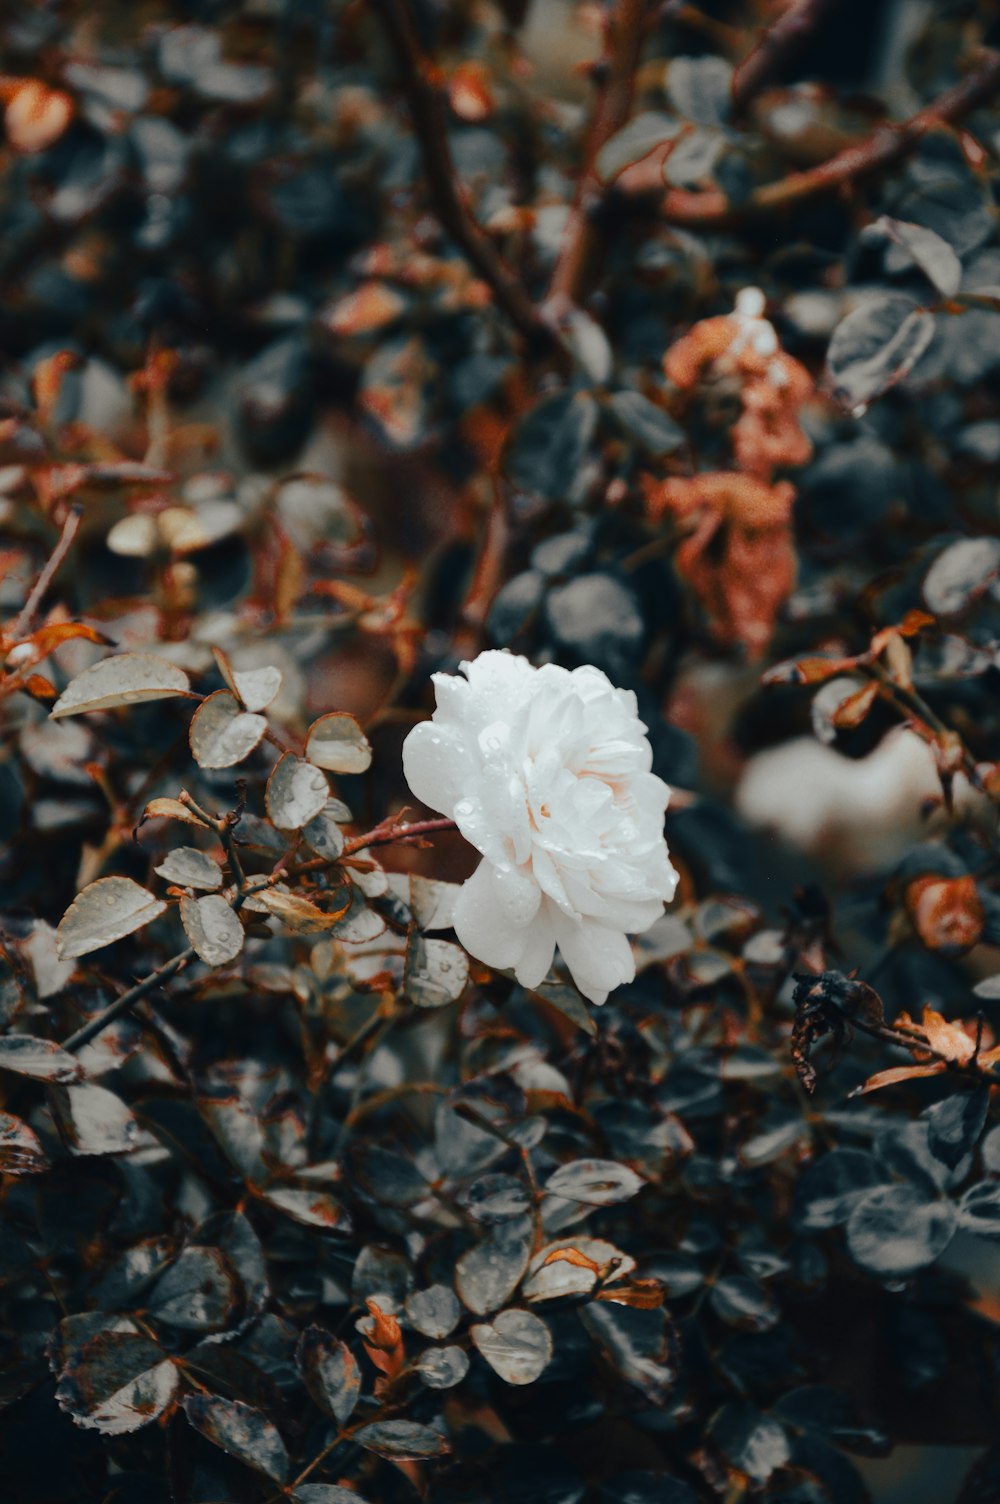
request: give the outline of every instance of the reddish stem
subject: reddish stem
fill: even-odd
[[[597,66],[607,77],[588,137],[583,170],[576,200],[566,230],[562,249],[553,274],[549,295],[557,307],[564,302],[576,304],[583,300],[589,287],[603,234],[596,214],[604,194],[596,170],[596,160],[603,146],[628,120],[631,108],[634,76],[639,61],[644,34],[645,0],[619,0],[607,23],[605,56]]]

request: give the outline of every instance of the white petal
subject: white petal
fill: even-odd
[[[499,911],[496,901],[491,865],[484,860],[463,886],[456,900],[453,919],[454,928],[461,943],[472,956],[493,967],[508,969],[516,967],[525,947],[525,930],[512,924]]]
[[[474,775],[472,761],[462,739],[452,730],[430,721],[418,724],[408,734],[403,744],[402,755],[404,776],[413,794],[430,808],[451,816],[455,804],[467,790],[470,779]]]
[[[604,1003],[610,991],[634,978],[635,964],[631,949],[624,934],[593,924],[582,922],[574,925],[562,920],[558,925],[558,941],[560,952],[580,992],[594,1003]]]
[[[505,866],[493,868],[492,874],[496,903],[510,924],[523,927],[533,924],[542,900],[541,888],[528,869]]]
[[[524,951],[515,969],[516,978],[522,986],[532,988],[538,986],[551,968],[556,943],[554,926],[547,911],[547,904],[543,906],[526,933]]]

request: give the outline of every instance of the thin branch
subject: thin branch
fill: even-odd
[[[670,189],[661,202],[661,212],[669,223],[694,228],[725,228],[759,216],[779,211],[810,197],[830,191],[894,163],[919,144],[922,138],[937,126],[955,121],[987,100],[1000,86],[1000,54],[991,49],[983,50],[977,65],[956,85],[905,122],[883,126],[864,141],[845,149],[822,164],[758,188],[737,206],[731,203],[720,190],[693,191]],[[624,192],[644,194],[658,188],[662,179],[663,156],[655,154],[623,172],[615,185]]]
[[[41,571],[19,614],[9,630],[9,634],[16,642],[30,629],[43,599],[72,544],[82,520],[82,506],[76,505],[70,507],[64,520],[59,538],[47,562]]]
[[[732,102],[734,111],[739,115],[790,57],[802,46],[833,4],[835,0],[791,0],[784,12],[763,34],[754,48],[737,67],[732,81]]]
[[[607,22],[605,56],[595,68],[595,74],[606,78],[587,141],[584,165],[576,202],[571,212],[562,247],[551,281],[549,296],[557,308],[560,303],[579,304],[586,295],[603,235],[598,214],[605,195],[596,170],[597,157],[607,141],[626,124],[631,110],[634,76],[638,65],[645,32],[645,0],[618,0]]]
[[[192,960],[197,956],[193,947],[188,947],[123,994],[105,1009],[93,1017],[72,1035],[62,1042],[62,1048],[72,1053],[82,1048],[108,1025],[122,1015],[156,988],[167,983]]]
[[[410,823],[401,823],[393,821],[385,821],[367,834],[354,838],[346,843],[340,858],[351,855],[372,846],[389,844],[418,838],[430,834],[457,829],[455,821],[449,818],[436,818],[423,821]]]
[[[492,288],[497,304],[529,345],[539,348],[551,347],[557,337],[470,211],[461,191],[448,141],[446,105],[436,81],[437,67],[424,53],[406,0],[376,0],[398,65],[400,83],[407,96],[414,129],[419,144],[433,210],[445,231],[456,241],[479,276]]]

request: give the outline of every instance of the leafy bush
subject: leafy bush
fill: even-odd
[[[373,4],[66,3],[3,17],[0,479],[3,758],[0,762],[0,1274],[3,1497],[38,1504],[246,1501],[586,1504],[855,1504],[872,1496],[855,1461],[913,1443],[979,1448],[959,1504],[997,1497],[998,1287],[976,1250],[1000,1236],[998,762],[1000,254],[996,208],[1000,67],[993,10],[966,0],[921,10],[880,72],[863,26],[816,0],[676,5],[373,0]],[[429,679],[486,649],[602,672],[637,696],[656,774],[675,787],[666,822],[678,897],[633,943],[637,976],[593,1008],[560,963],[535,987],[465,952],[453,935],[454,902],[475,858],[450,819],[414,807],[402,777],[402,738],[432,710]],[[797,737],[773,820],[797,847],[761,837],[748,773]],[[797,781],[813,753],[828,784]]]

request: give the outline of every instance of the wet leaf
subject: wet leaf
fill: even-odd
[[[609,1160],[583,1159],[559,1167],[548,1179],[545,1188],[550,1194],[596,1206],[603,1206],[629,1199],[640,1191],[644,1183],[640,1176],[626,1166]]]
[[[426,1289],[408,1294],[405,1303],[406,1315],[413,1327],[423,1335],[436,1339],[443,1339],[453,1331],[461,1316],[461,1306],[450,1285],[436,1284]]]
[[[259,1410],[241,1402],[208,1395],[189,1395],[182,1404],[191,1426],[223,1451],[280,1484],[286,1483],[290,1469],[287,1451],[278,1430]]]
[[[0,1173],[17,1176],[42,1173],[49,1168],[49,1160],[38,1137],[30,1127],[18,1117],[6,1112],[0,1112]]]
[[[937,556],[924,578],[923,597],[930,610],[944,617],[957,615],[962,612],[995,581],[1000,573],[1000,539],[992,537],[962,538],[952,543]]]
[[[312,1397],[324,1412],[343,1426],[353,1413],[360,1393],[361,1377],[358,1363],[346,1345],[319,1327],[311,1326],[301,1335],[297,1350],[298,1364]]]
[[[59,1085],[51,1087],[51,1101],[54,1118],[62,1136],[74,1155],[108,1155],[128,1153],[139,1147],[142,1135],[139,1124],[128,1106],[114,1093],[104,1086],[89,1082],[76,1085]]]
[[[921,225],[882,216],[870,229],[884,235],[908,254],[943,297],[951,298],[958,292],[962,277],[962,264],[953,247],[941,236],[934,231]]]
[[[267,812],[274,824],[284,830],[297,830],[314,818],[322,811],[330,796],[329,786],[323,772],[311,763],[290,753],[284,753],[268,779],[265,797]]]
[[[213,894],[198,899],[182,898],[180,905],[180,918],[188,939],[202,961],[211,966],[223,965],[239,955],[244,946],[244,931],[239,918],[230,905],[221,895]]]
[[[189,734],[192,753],[199,766],[206,769],[221,769],[237,765],[246,759],[260,743],[267,729],[266,717],[245,711],[230,690],[218,690],[204,700],[192,718]]]
[[[344,1209],[334,1198],[326,1193],[294,1187],[272,1187],[262,1195],[262,1199],[303,1226],[347,1233],[350,1229],[350,1222]]]
[[[212,891],[221,887],[223,879],[222,871],[217,862],[206,854],[192,847],[178,847],[169,852],[162,863],[153,870],[166,880],[180,886]]]
[[[0,1069],[46,1081],[69,1082],[80,1080],[82,1073],[79,1061],[54,1041],[18,1034],[10,1034],[0,1038]]]
[[[223,1255],[217,1248],[189,1247],[183,1251],[158,1282],[149,1301],[149,1309],[159,1319],[185,1331],[211,1331],[223,1329],[229,1324],[238,1306],[238,1292],[234,1277]]]
[[[934,1262],[949,1244],[956,1228],[956,1212],[953,1203],[930,1197],[912,1185],[886,1185],[869,1190],[856,1204],[847,1223],[848,1248],[856,1262],[874,1276],[889,1279],[906,1277]]]
[[[868,404],[905,378],[926,350],[934,334],[934,319],[912,299],[902,294],[886,293],[867,299],[838,325],[831,339],[827,355],[827,373],[836,397],[847,409],[863,411]]]
[[[126,653],[99,661],[75,677],[65,689],[49,714],[55,718],[187,694],[191,688],[186,674],[165,660],[151,654]]]
[[[305,751],[306,758],[317,767],[342,774],[360,774],[367,770],[372,761],[372,749],[361,727],[354,717],[345,713],[333,712],[323,716],[314,722],[307,733]]]
[[[362,1447],[392,1461],[420,1460],[446,1455],[450,1450],[449,1442],[441,1434],[427,1426],[412,1421],[401,1419],[374,1422],[355,1431],[353,1439]]]
[[[63,917],[57,929],[57,946],[61,958],[77,958],[114,942],[138,930],[165,912],[167,904],[131,879],[123,877],[108,877],[96,880],[79,893]]]
[[[534,1236],[534,1219],[528,1215],[495,1225],[482,1242],[462,1255],[455,1265],[455,1285],[458,1295],[470,1311],[482,1315],[496,1309],[506,1301],[517,1287],[527,1267]]]
[[[469,957],[460,947],[447,941],[424,938],[417,930],[412,930],[408,939],[404,977],[404,989],[407,997],[421,1008],[439,1008],[457,1000],[463,992],[469,976]]]
[[[255,894],[253,906],[274,915],[290,932],[301,934],[320,933],[333,930],[345,912],[344,908],[336,909],[328,914],[309,901],[296,894],[287,893],[275,888],[270,888]]]
[[[757,1483],[764,1483],[775,1471],[788,1463],[791,1455],[787,1434],[779,1422],[764,1414],[748,1402],[737,1400],[726,1404],[713,1419],[710,1429],[712,1440],[732,1466]]]
[[[243,670],[234,669],[226,655],[219,648],[213,647],[213,655],[230,692],[240,703],[245,711],[256,713],[263,711],[275,698],[281,689],[283,678],[280,669],[271,665]]]
[[[446,1389],[454,1387],[464,1379],[469,1369],[469,1359],[464,1349],[453,1345],[444,1347],[428,1348],[422,1353],[414,1365],[422,1380],[428,1387],[436,1389]]]
[[[140,1333],[130,1321],[122,1321],[86,1337],[79,1345],[69,1339],[59,1371],[56,1396],[61,1407],[69,1413],[78,1425],[111,1436],[132,1432],[160,1417],[172,1405],[179,1387],[178,1369],[158,1345]]]
[[[478,1350],[498,1375],[506,1382],[513,1385],[531,1384],[538,1379],[552,1358],[553,1348],[551,1335],[545,1323],[529,1311],[509,1309],[501,1312],[489,1323],[473,1324],[470,1334]]]

